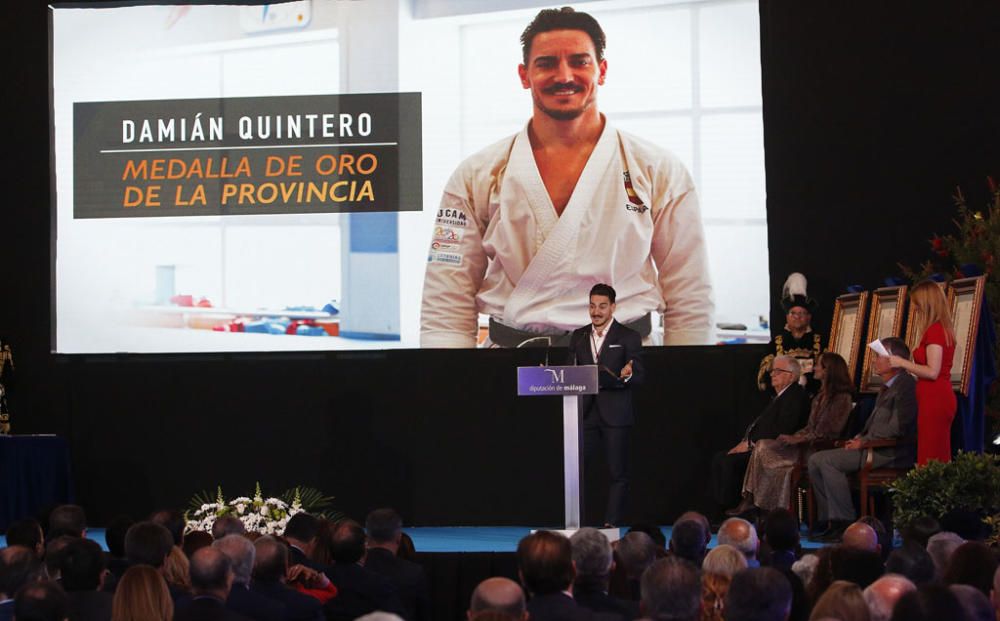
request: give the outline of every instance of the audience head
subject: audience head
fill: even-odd
[[[943,531],[932,536],[928,539],[927,550],[933,561],[935,568],[938,577],[943,577],[950,561],[952,555],[958,547],[966,541],[953,532]]]
[[[240,535],[246,534],[246,528],[242,521],[237,517],[233,515],[225,515],[216,519],[212,526],[212,536],[214,540],[219,540],[231,534]]]
[[[855,522],[848,526],[843,535],[843,546],[860,550],[876,552],[880,553],[881,549],[876,532],[871,526],[860,522]]]
[[[660,527],[651,523],[639,523],[630,526],[626,533],[639,532],[649,535],[657,547],[659,552],[665,552],[667,543],[665,535]]]
[[[901,530],[901,535],[904,542],[912,541],[926,549],[930,537],[941,531],[940,523],[934,518],[929,516],[923,516],[915,519],[909,524]]]
[[[949,588],[958,599],[969,621],[996,621],[996,615],[989,598],[976,588],[966,584],[952,584]]]
[[[188,533],[184,536],[183,551],[188,558],[192,556],[194,552],[201,548],[211,546],[214,540],[211,534],[205,531],[193,531]]]
[[[895,604],[903,594],[916,590],[914,583],[905,577],[897,574],[887,574],[875,581],[864,590],[863,595],[871,616],[871,621],[889,621]]]
[[[882,521],[875,517],[870,515],[860,517],[856,522],[866,524],[872,528],[876,535],[878,544],[880,548],[879,551],[884,562],[893,549],[893,539],[892,534],[886,528]]]
[[[228,557],[221,551],[211,546],[197,551],[191,558],[190,573],[193,591],[197,595],[210,595],[226,601],[233,582],[233,573],[231,563]]]
[[[161,572],[169,587],[182,591],[186,593],[191,591],[190,574],[190,566],[189,559],[181,549],[176,546],[172,546],[169,554],[165,557]]]
[[[756,560],[759,547],[759,541],[755,527],[749,522],[741,518],[730,518],[723,522],[719,529],[717,538],[720,545],[731,545],[738,549],[749,561]]]
[[[158,571],[148,565],[136,565],[127,569],[117,584],[112,603],[112,621],[173,621],[174,606],[166,582]]]
[[[81,538],[69,535],[63,535],[51,539],[47,542],[44,560],[45,566],[48,576],[52,579],[58,579],[60,576],[63,554],[66,548],[74,541]]]
[[[234,576],[234,582],[243,585],[249,585],[254,567],[255,551],[255,544],[241,535],[228,535],[213,542],[213,547],[219,550],[229,559]]]
[[[186,522],[183,513],[177,510],[169,509],[165,509],[154,512],[148,520],[165,527],[171,534],[173,539],[174,545],[181,546],[183,542],[183,538]]]
[[[288,549],[283,543],[270,536],[263,536],[254,542],[255,553],[253,571],[253,578],[255,582],[282,583],[286,580],[289,560]]]
[[[146,564],[158,569],[162,567],[164,561],[169,554],[173,546],[173,539],[170,533],[164,526],[147,521],[137,523],[130,527],[125,536],[125,551],[126,557],[130,564]]]
[[[18,621],[65,621],[69,616],[69,601],[63,589],[54,581],[43,580],[31,583],[19,590],[15,598],[13,611],[14,617]]]
[[[40,559],[44,553],[44,535],[41,526],[36,520],[28,518],[10,524],[5,535],[7,544],[9,546],[19,545],[33,550]]]
[[[956,595],[948,587],[932,583],[920,586],[915,590],[902,595],[893,610],[891,621],[965,621],[967,617]]]
[[[697,520],[687,520],[673,524],[670,542],[670,551],[675,555],[690,561],[696,566],[700,566],[706,552],[705,533],[703,527]]]
[[[545,595],[568,590],[572,585],[575,575],[572,559],[572,549],[569,539],[557,533],[546,531],[538,531],[521,539],[516,552],[520,577],[527,591],[533,595]]]
[[[109,522],[105,532],[105,538],[109,553],[113,558],[122,559],[126,557],[124,544],[127,531],[134,524],[134,520],[130,517],[125,515],[119,515]]]
[[[400,540],[396,552],[396,557],[414,562],[417,562],[416,554],[416,550],[412,539],[405,531],[400,533]]]
[[[854,583],[864,589],[884,574],[884,567],[880,555],[876,552],[852,548],[841,545],[834,548],[830,555],[831,579],[836,580],[842,580]]]
[[[380,508],[370,512],[366,518],[365,524],[368,540],[370,546],[395,546],[399,544],[402,531],[402,519],[398,513],[391,508]]]
[[[638,580],[643,573],[656,559],[657,546],[652,538],[644,532],[635,531],[628,533],[619,541],[615,551],[622,568],[629,579]]]
[[[834,581],[813,607],[810,619],[815,620],[826,618],[836,619],[840,621],[870,621],[870,613],[864,598],[862,590],[858,585],[845,581]]]
[[[382,611],[375,611],[358,617],[353,621],[405,621],[403,618],[396,614]]]
[[[774,357],[771,369],[771,384],[775,391],[779,393],[789,386],[797,382],[801,373],[801,366],[796,358],[785,355]]]
[[[925,548],[920,545],[917,540],[905,541],[901,547],[891,552],[886,562],[886,571],[892,573],[903,575],[918,586],[935,580],[936,569],[932,558]]]
[[[598,530],[593,528],[580,528],[570,539],[572,558],[576,571],[576,582],[579,586],[584,584],[605,590],[614,564],[612,547],[606,536]]]
[[[85,514],[83,508],[77,505],[67,504],[56,507],[49,515],[49,525],[48,538],[53,538],[64,535],[79,537],[85,536],[87,526]]]
[[[792,589],[786,577],[780,572],[771,568],[753,568],[736,574],[733,579],[726,597],[725,607],[726,611],[726,621],[784,621],[790,613],[792,604]]]
[[[731,578],[737,573],[748,568],[746,557],[738,550],[735,547],[725,544],[716,547],[709,551],[702,564],[702,571],[708,574],[721,575]]]
[[[799,577],[803,585],[811,585],[819,559],[818,555],[812,554],[804,554],[802,557],[792,564],[791,569],[793,573]]]
[[[799,544],[799,523],[797,517],[785,508],[779,508],[769,513],[766,518],[764,526],[765,539],[772,550],[779,551],[795,551]]]
[[[705,533],[705,540],[706,546],[710,543],[712,535],[711,525],[709,520],[704,514],[694,511],[687,511],[679,516],[676,520],[675,524],[686,521],[691,520],[697,521],[702,527]],[[665,545],[665,539],[659,527],[654,527],[657,533],[659,533],[662,540],[661,545]],[[654,535],[654,540],[656,539]]]
[[[985,595],[989,595],[992,586],[993,578],[998,566],[997,559],[989,547],[980,542],[970,541],[959,546],[952,555],[943,575],[943,582],[948,585],[959,584],[965,584],[976,588]]]
[[[643,615],[653,620],[694,621],[698,619],[701,606],[701,578],[697,567],[688,560],[674,556],[655,561],[641,576],[641,610]]]
[[[474,590],[471,597],[470,604],[467,614],[469,621],[480,621],[486,612],[498,612],[508,614],[513,619],[521,621],[527,618],[525,596],[521,586],[509,579],[501,577],[493,577],[480,582]]]
[[[832,395],[840,393],[852,393],[854,388],[846,362],[843,357],[834,352],[825,352],[819,358],[817,365],[822,369],[822,391],[827,395]]]
[[[99,589],[102,585],[107,563],[105,555],[100,545],[93,541],[85,538],[74,538],[63,550],[60,563],[60,571],[62,587],[68,592],[79,591],[93,591]]]
[[[356,522],[352,520],[343,520],[335,525],[330,544],[330,551],[333,561],[339,563],[359,563],[365,556],[366,537],[364,529]]]
[[[283,535],[290,544],[299,548],[306,556],[310,556],[315,546],[320,524],[319,519],[312,515],[304,512],[300,512],[292,516],[287,523]]]
[[[18,590],[24,585],[37,579],[42,572],[42,566],[33,550],[18,544],[0,549],[0,599],[12,599]]]

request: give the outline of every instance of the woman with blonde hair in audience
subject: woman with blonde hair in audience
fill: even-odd
[[[745,556],[735,547],[728,545],[720,545],[713,549],[706,555],[702,565],[702,601],[700,621],[722,621],[724,617],[724,601],[733,576],[737,573],[747,568],[747,561]]]
[[[174,607],[166,582],[157,570],[147,565],[136,565],[126,571],[118,583],[112,602],[112,610],[111,621],[173,621]]]
[[[910,299],[917,321],[914,332],[919,338],[919,346],[912,351],[913,361],[894,355],[890,357],[890,366],[905,370],[917,377],[916,393],[917,401],[917,464],[922,465],[933,459],[943,462],[951,461],[951,448],[950,441],[951,427],[957,408],[957,401],[951,383],[951,369],[955,352],[956,339],[950,310],[943,291],[937,283],[928,280],[918,284],[911,290]]]
[[[170,553],[165,557],[163,567],[163,575],[167,584],[175,589],[184,593],[191,593],[190,570],[190,564],[187,556],[182,549],[175,545],[171,549]]]
[[[839,580],[832,583],[816,603],[809,618],[812,621],[817,621],[821,619],[834,619],[838,621],[871,621],[870,611],[864,599],[862,590],[856,583]]]

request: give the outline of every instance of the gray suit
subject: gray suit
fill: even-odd
[[[879,393],[875,406],[862,431],[856,438],[865,441],[880,439],[899,439],[900,445],[874,449],[873,468],[887,467],[904,468],[912,466],[915,460],[915,442],[917,407],[914,378],[905,372],[899,372],[894,378],[890,386]],[[855,519],[856,513],[851,497],[847,474],[861,470],[865,450],[837,448],[814,453],[808,460],[809,477],[817,499],[819,520],[850,521]]]

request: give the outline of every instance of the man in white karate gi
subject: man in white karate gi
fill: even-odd
[[[566,345],[573,329],[586,321],[588,292],[595,283],[608,282],[618,291],[617,314],[623,324],[639,332],[649,344],[653,312],[663,313],[664,345],[712,343],[713,298],[697,195],[689,174],[677,158],[654,145],[613,128],[597,108],[597,90],[606,80],[605,35],[592,16],[567,8],[542,10],[522,34],[523,63],[517,68],[523,87],[533,93],[533,116],[522,131],[464,160],[447,183],[436,219],[424,284],[421,325],[421,347],[476,347],[479,313],[490,315],[489,345],[511,347],[538,336],[554,345]]]

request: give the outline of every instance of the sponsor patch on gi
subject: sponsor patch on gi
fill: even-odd
[[[433,240],[431,244],[431,252],[445,252],[458,253],[461,249],[459,244],[445,242],[438,240]]]
[[[462,240],[463,234],[463,230],[449,226],[443,226],[439,225],[434,227],[433,240],[448,243],[458,243]]]
[[[454,266],[461,266],[463,255],[458,253],[438,252],[432,252],[428,255],[428,263],[442,263]]]
[[[626,210],[641,214],[648,210],[648,207],[644,205],[641,199],[636,192],[631,181],[630,174],[627,170],[623,172],[624,189],[630,202],[625,205]]]
[[[455,226],[464,228],[468,226],[468,217],[465,212],[457,209],[443,208],[438,210],[435,224],[449,226]]]

